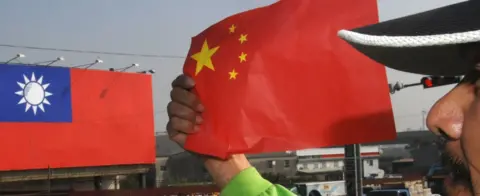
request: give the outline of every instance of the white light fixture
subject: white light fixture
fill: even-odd
[[[102,60],[98,58],[94,61],[94,62],[86,64],[78,65],[72,67],[75,68],[79,68],[84,67],[84,69],[87,69],[93,66],[93,65],[103,63],[103,60]]]
[[[23,54],[19,53],[15,55],[16,56],[12,58],[5,62],[5,64],[11,63],[10,62],[19,59],[17,58],[22,58],[27,57]]]
[[[87,69],[91,67],[96,64],[100,64],[103,63],[103,60],[99,59],[97,59],[92,63],[89,64],[84,68]]]
[[[137,63],[132,63],[131,65],[123,68],[118,69],[110,68],[109,71],[116,71],[118,70],[119,72],[123,72],[127,70],[128,69],[132,68],[133,67],[137,67],[141,66]]]
[[[54,63],[58,62],[59,61],[63,61],[66,59],[62,56],[58,57],[54,60],[52,61],[51,61],[47,64],[44,66],[49,66],[53,64]]]

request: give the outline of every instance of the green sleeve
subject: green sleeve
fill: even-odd
[[[273,184],[263,178],[253,166],[249,168],[244,170],[235,176],[229,183],[222,191],[220,195],[223,196],[296,196],[294,194],[282,186]]]

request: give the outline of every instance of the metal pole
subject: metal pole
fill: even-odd
[[[362,196],[363,194],[363,160],[361,156],[361,148],[360,144],[355,144],[355,148],[356,172],[356,179],[355,177],[356,183],[356,195],[358,196]]]
[[[115,190],[119,190],[120,189],[119,182],[119,177],[117,174],[115,177]]]
[[[362,174],[363,166],[361,158],[360,148],[360,144],[345,145],[345,178],[346,190],[347,196],[362,196],[363,192],[362,187]]]
[[[51,192],[51,170],[50,165],[48,165],[48,169],[47,180],[47,184],[48,188],[47,186],[47,192],[49,196]]]
[[[146,174],[144,173],[140,173],[141,174],[138,174],[139,185],[140,187],[138,188],[142,189],[146,189]]]
[[[421,83],[415,83],[411,84],[406,84],[403,86],[404,88],[408,87],[417,86],[424,85]]]

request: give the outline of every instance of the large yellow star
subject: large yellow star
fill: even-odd
[[[247,54],[243,52],[242,52],[240,56],[237,57],[240,59],[240,63],[245,62],[246,62],[247,58],[246,60]]]
[[[241,34],[239,40],[241,44],[242,44],[247,41],[247,38],[248,34]]]
[[[214,71],[215,71],[213,63],[211,59],[211,58],[219,48],[219,46],[213,48],[209,48],[207,41],[208,40],[205,40],[202,46],[201,51],[192,55],[191,58],[197,61],[195,75],[196,75],[204,68],[202,67],[206,67]]]
[[[230,80],[235,79],[236,79],[236,77],[238,74],[239,73],[234,70],[236,69],[233,69],[233,70],[229,72],[230,78],[229,77]]]

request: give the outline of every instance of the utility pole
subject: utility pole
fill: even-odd
[[[360,149],[360,144],[351,144],[349,145],[345,145],[345,154],[344,152],[345,160],[345,172],[344,170],[345,176],[345,181],[347,196],[363,196],[363,166]]]

